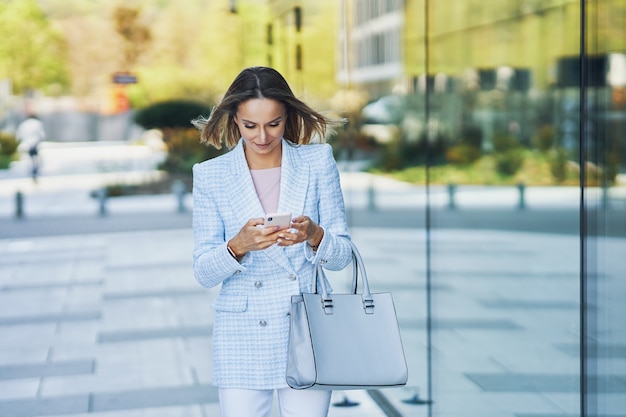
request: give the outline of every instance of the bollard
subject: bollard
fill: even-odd
[[[24,214],[23,205],[24,205],[24,201],[23,194],[21,191],[17,191],[15,197],[15,209],[16,207],[15,214],[16,218],[22,218]]]
[[[456,184],[448,184],[448,198],[449,196],[448,204],[448,208],[451,209],[455,209],[456,207],[455,200]]]
[[[375,190],[373,182],[373,180],[372,179],[369,183],[367,193],[367,206],[369,211],[374,211],[376,210],[375,197]]]
[[[425,399],[420,398],[417,388],[414,391],[414,395],[410,398],[401,400],[403,403],[413,405],[421,405],[432,404],[433,401]]]
[[[350,400],[344,393],[343,398],[343,400],[339,402],[333,403],[333,406],[338,407],[354,407],[359,405],[361,403]]]
[[[601,207],[604,211],[605,210],[609,208],[609,192],[608,194],[609,188],[606,179],[603,179],[602,184],[601,203]]]
[[[525,184],[520,182],[517,186],[519,193],[519,201],[518,208],[523,211],[526,207],[525,198]]]
[[[104,187],[97,190],[97,196],[99,204],[99,212],[100,216],[104,216],[107,214],[106,207],[107,191],[106,187]]]
[[[184,198],[186,193],[186,188],[184,183],[180,180],[175,180],[173,183],[171,188],[177,199],[178,212],[182,213],[186,211],[184,202]]]

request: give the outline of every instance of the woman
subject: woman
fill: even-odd
[[[329,144],[308,145],[314,137],[324,138],[329,120],[295,97],[284,78],[274,68],[254,67],[243,70],[235,79],[209,118],[193,121],[201,130],[201,142],[219,148],[224,144],[231,150],[226,154],[193,166],[193,194],[194,200],[193,226],[195,239],[194,258],[194,275],[202,286],[211,287],[221,284],[221,290],[212,307],[215,311],[213,338],[214,363],[213,382],[218,387],[222,417],[270,416],[273,393],[277,390],[282,417],[322,417],[327,416],[331,392],[319,390],[292,390],[285,381],[291,295],[312,291],[313,272],[318,264],[332,270],[341,270],[352,260],[338,171]],[[292,220],[289,228],[263,227],[265,214],[273,212],[291,212]]]

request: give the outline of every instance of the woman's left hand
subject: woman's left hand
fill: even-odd
[[[291,246],[295,244],[307,241],[312,247],[317,247],[323,238],[324,232],[323,228],[311,220],[308,216],[300,215],[293,219],[290,225],[290,228],[284,232],[279,234],[279,238],[277,242],[278,246]]]

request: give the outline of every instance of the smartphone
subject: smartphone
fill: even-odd
[[[279,226],[280,229],[290,228],[291,218],[291,213],[284,212],[282,213],[271,213],[266,215],[264,221],[264,227],[270,227]]]

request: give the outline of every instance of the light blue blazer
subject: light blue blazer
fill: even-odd
[[[266,250],[249,252],[239,264],[228,252],[226,244],[249,219],[263,217],[265,213],[257,196],[244,154],[242,141],[229,153],[193,166],[193,186],[194,274],[201,286],[212,287],[221,284],[220,292],[212,306],[215,311],[213,334],[213,384],[225,388],[270,389],[287,387],[285,379],[290,303],[291,295],[311,291],[314,268],[319,264],[330,270],[342,270],[352,259],[338,170],[329,144],[295,146],[283,139],[279,206],[278,211],[291,212],[293,217],[304,213],[324,229],[324,235],[317,251],[313,252],[306,243],[285,247],[272,246]]]

